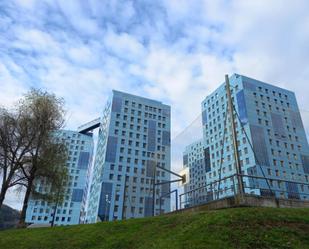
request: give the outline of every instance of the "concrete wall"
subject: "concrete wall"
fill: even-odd
[[[193,212],[209,210],[221,209],[225,208],[244,207],[267,207],[290,208],[309,208],[309,201],[306,201],[294,199],[285,199],[269,197],[256,196],[252,195],[245,195],[242,200],[239,196],[235,196],[225,198],[218,200],[212,201],[208,203],[176,211],[177,212]]]

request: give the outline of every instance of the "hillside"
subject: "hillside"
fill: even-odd
[[[0,248],[29,248],[36,249],[63,248],[68,249],[109,248],[121,249],[130,248],[143,248],[147,249],[154,248],[191,248],[195,249],[202,248],[272,248],[297,248],[304,249],[309,248],[309,209],[284,209],[262,208],[237,208],[195,213],[181,213],[151,218],[136,219],[106,223],[60,227],[0,231]]]
[[[18,222],[20,214],[18,213],[20,212],[6,205],[3,205],[0,210],[0,230],[11,228],[15,227],[15,226]]]

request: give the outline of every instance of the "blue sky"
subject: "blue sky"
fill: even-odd
[[[116,89],[160,100],[172,106],[172,132],[174,138],[199,115],[201,100],[224,81],[224,74],[239,73],[284,87],[296,92],[301,109],[308,109],[309,75],[309,2],[305,0],[285,1],[274,0],[244,1],[219,0],[199,1],[192,0],[120,1],[71,0],[47,1],[24,0],[14,1],[0,0],[0,105],[10,106],[31,87],[38,87],[54,92],[65,99],[67,111],[67,128],[74,129],[81,124],[99,116],[111,90]]]

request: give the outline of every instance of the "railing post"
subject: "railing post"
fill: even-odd
[[[177,188],[175,192],[176,196],[176,212],[178,209],[178,192]]]

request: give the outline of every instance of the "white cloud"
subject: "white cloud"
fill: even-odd
[[[0,62],[0,106],[5,106],[11,108],[13,108],[14,104],[22,95],[26,90],[26,86],[12,75],[8,69],[4,64]],[[17,68],[16,71],[20,72],[20,68]],[[16,67],[18,66],[14,65],[12,66]]]
[[[25,8],[29,10],[33,10],[37,1],[38,0],[15,0],[15,1],[20,7]]]
[[[16,189],[12,188],[10,189],[9,189],[7,193],[5,198],[4,203],[5,204],[15,209],[20,210],[22,209],[24,194],[24,192],[18,191]]]
[[[140,59],[141,61],[145,55],[146,51],[144,47],[136,38],[132,36],[127,33],[122,33],[118,34],[114,31],[110,29],[108,29],[105,34],[104,37],[104,44],[106,49],[113,54],[118,57],[129,61],[130,62],[134,62],[139,63]]]
[[[184,147],[184,143],[195,139],[199,118],[185,133],[181,133],[200,113],[200,101],[224,81],[224,74],[235,72],[282,86],[296,92],[301,109],[308,109],[309,101],[307,97],[309,72],[309,29],[308,2],[299,0],[291,2],[278,0],[268,1],[196,1],[156,1],[149,3],[134,1],[91,1],[31,1],[27,2],[21,1],[17,4],[10,3],[9,16],[1,17],[5,24],[0,29],[0,57],[0,104],[7,104],[16,99],[31,86],[43,87],[66,99],[69,120],[66,127],[73,130],[82,123],[99,115],[112,88],[158,99],[172,106],[172,125],[173,137],[179,134],[175,140],[175,147]],[[304,115],[307,124],[309,119]]]
[[[99,33],[100,31],[98,24],[95,19],[88,15],[87,10],[87,5],[83,5],[83,1],[78,1],[72,0],[61,1],[61,0],[56,2],[68,22],[74,30],[78,32],[82,35],[95,35]]]

